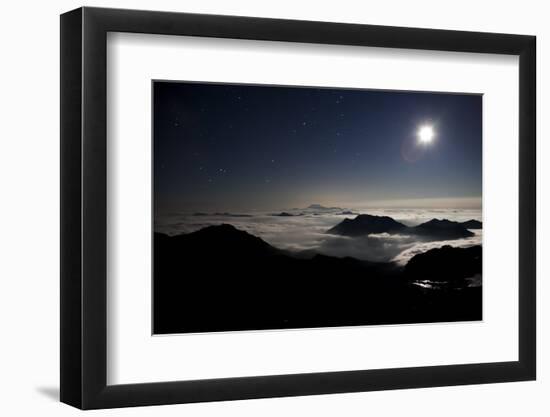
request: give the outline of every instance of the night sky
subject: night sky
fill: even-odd
[[[373,90],[264,86],[154,81],[153,85],[154,105],[154,200],[156,213],[183,211],[231,211],[278,210],[317,203],[329,206],[358,207],[480,208],[482,185],[482,99],[480,95],[398,92]],[[431,126],[436,135],[430,144],[419,144],[418,133],[421,126]]]

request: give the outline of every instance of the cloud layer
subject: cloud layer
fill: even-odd
[[[273,216],[281,211],[269,212],[209,214],[174,213],[155,220],[155,231],[171,234],[189,233],[210,225],[228,223],[263,239],[277,248],[295,251],[313,251],[328,255],[341,257],[348,256],[364,260],[384,262],[391,261],[404,264],[414,255],[446,244],[463,247],[481,244],[482,238],[482,230],[472,231],[476,234],[470,238],[447,241],[422,241],[413,236],[380,234],[353,238],[342,236],[326,235],[326,231],[347,217],[352,219],[355,215],[343,214],[341,209],[328,210],[284,209],[283,211],[294,216]],[[395,209],[377,210],[352,210],[356,213],[364,213],[389,216],[409,226],[414,226],[434,218],[462,221],[473,219],[481,220],[481,210],[450,210],[446,209],[428,210],[415,209],[399,210]]]

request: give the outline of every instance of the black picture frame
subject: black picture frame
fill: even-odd
[[[536,147],[535,143],[536,73],[536,38],[532,36],[304,21],[83,7],[61,15],[61,358],[61,401],[82,409],[90,409],[335,393],[533,380],[536,376]],[[517,55],[519,61],[519,361],[334,372],[118,385],[107,385],[107,303],[106,267],[107,221],[106,70],[106,41],[108,32],[122,32],[313,43]]]

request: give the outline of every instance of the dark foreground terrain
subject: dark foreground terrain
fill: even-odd
[[[295,328],[482,320],[482,286],[472,286],[472,277],[481,275],[481,245],[465,249],[448,246],[417,255],[403,268],[387,263],[372,263],[349,258],[336,258],[317,254],[307,258],[276,249],[261,239],[226,224],[218,226],[210,226],[193,233],[170,237],[156,232],[154,238],[154,334],[264,329]]]

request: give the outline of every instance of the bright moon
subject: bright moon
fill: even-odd
[[[434,135],[434,131],[432,126],[423,126],[419,128],[418,134],[419,142],[423,144],[428,144],[432,142]]]

